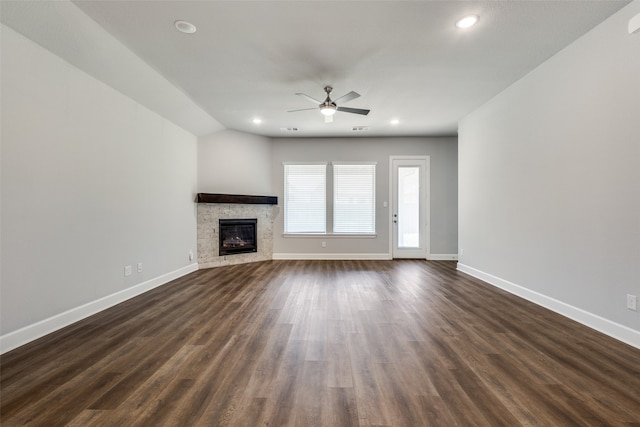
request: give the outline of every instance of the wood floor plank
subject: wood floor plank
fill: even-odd
[[[302,368],[301,377],[299,382],[300,392],[296,394],[292,411],[293,425],[299,426],[303,425],[308,426],[323,426],[323,408],[326,404],[328,388],[327,385],[327,363],[323,361],[304,360]]]
[[[350,427],[359,425],[358,416],[358,411],[354,389],[351,387],[330,387],[326,390],[327,398],[324,409],[323,426],[339,426]]]
[[[190,357],[200,349],[195,346],[183,346],[145,381],[137,387],[132,387],[129,395],[121,404],[117,405],[117,411],[104,411],[101,422],[105,424],[110,423],[121,425],[134,425],[137,421],[147,419],[151,414],[155,414],[162,407],[177,403],[184,395],[184,388],[185,384],[180,376],[181,368]],[[172,394],[167,398],[167,390],[180,390],[181,394]],[[110,391],[104,395],[111,395],[114,391]],[[89,409],[98,409],[92,407]]]
[[[3,355],[0,361],[0,423],[5,426],[314,426],[640,426],[640,351],[460,272],[453,262],[432,262],[416,260],[380,261],[290,261],[269,261],[197,271]]]
[[[306,350],[307,342],[302,340],[290,340],[284,355],[282,364],[279,370],[277,378],[267,403],[267,418],[266,425],[281,426],[293,425],[296,395],[300,391],[300,385]]]

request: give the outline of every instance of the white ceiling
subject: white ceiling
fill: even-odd
[[[203,1],[175,0],[171,1],[77,0],[74,4],[190,98],[199,107],[226,128],[269,136],[323,136],[456,135],[459,120],[624,6],[630,0],[436,1],[302,1]],[[372,109],[368,116],[337,112],[333,123],[325,123],[319,111],[286,112],[314,106],[294,93],[302,92],[318,99],[324,99],[322,89],[327,84],[334,86],[334,99],[353,90],[362,96],[348,103],[346,107]],[[24,27],[32,27],[32,33],[40,33],[38,42],[46,47],[55,37],[42,33],[38,25],[29,22],[39,2],[20,1],[10,11],[10,25],[19,31]],[[461,31],[454,26],[455,20],[469,14],[480,15],[479,24]],[[192,35],[181,34],[172,26],[175,20],[186,20],[196,25],[199,31]],[[30,13],[14,13],[29,2]],[[353,132],[352,127],[369,127],[367,131]],[[81,51],[69,49],[68,55],[82,55]],[[251,122],[256,116],[263,120],[259,126]],[[388,122],[395,117],[401,122],[394,126]],[[298,127],[297,133],[280,129]]]

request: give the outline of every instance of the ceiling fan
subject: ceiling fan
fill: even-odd
[[[365,115],[366,115],[371,111],[367,109],[363,109],[340,107],[336,103],[346,103],[361,96],[357,92],[352,91],[333,101],[330,99],[330,94],[333,89],[331,86],[326,86],[324,90],[326,94],[326,98],[324,102],[322,102],[303,93],[297,93],[295,94],[303,97],[319,107],[293,110],[287,112],[291,112],[320,109],[320,112],[325,116],[325,123],[333,122],[333,116],[337,111]]]

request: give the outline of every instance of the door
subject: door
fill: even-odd
[[[392,209],[391,216],[392,258],[414,258],[427,259],[429,252],[429,157],[425,156],[418,157],[390,157]]]

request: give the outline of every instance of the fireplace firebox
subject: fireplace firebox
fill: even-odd
[[[257,219],[219,219],[219,256],[246,253],[257,252]]]

